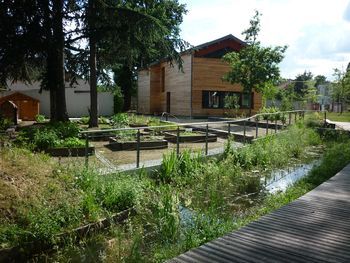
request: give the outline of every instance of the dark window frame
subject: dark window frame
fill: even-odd
[[[225,109],[224,104],[224,100],[225,96],[234,94],[239,96],[239,101],[240,109],[249,109],[249,106],[243,105],[242,106],[243,100],[243,96],[248,93],[243,92],[231,91],[227,91],[207,90],[202,90],[202,108],[205,109]],[[210,98],[209,100],[209,98],[212,93],[216,93],[219,97],[219,103],[218,107],[213,107],[209,105]],[[253,109],[254,107],[254,94],[252,91],[251,95],[250,108]]]

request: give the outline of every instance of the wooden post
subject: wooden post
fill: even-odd
[[[231,123],[228,123],[228,137],[230,137],[231,133]]]
[[[178,157],[179,154],[179,147],[180,133],[180,129],[178,125],[177,129],[177,133],[176,144],[176,151]]]
[[[269,121],[267,116],[266,125],[266,135],[268,135],[268,131]]]
[[[88,153],[89,142],[89,138],[88,134],[85,134],[85,167],[88,168],[88,158],[89,160]]]
[[[291,113],[289,113],[289,120],[288,125],[291,125]]]
[[[244,134],[243,132],[244,138],[244,143],[246,143],[246,120],[244,120]]]
[[[206,130],[205,145],[205,155],[208,155],[208,123],[206,126]]]
[[[295,112],[294,124],[295,123],[297,122],[297,112]]]
[[[139,168],[140,158],[140,129],[138,129],[137,134],[137,146],[136,149],[137,147],[136,151],[137,149],[136,153],[137,151],[136,162],[136,168]]]
[[[326,127],[327,123],[327,113],[325,109],[324,114],[324,127]]]
[[[277,133],[277,118],[275,118],[275,133]]]
[[[255,119],[256,133],[256,138],[258,138],[258,121],[256,117]]]

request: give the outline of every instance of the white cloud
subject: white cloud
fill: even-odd
[[[223,36],[231,33],[239,38],[243,39],[241,32],[249,26],[249,21],[254,14],[254,9],[262,13],[260,39],[263,45],[288,45],[285,59],[281,65],[282,76],[292,78],[306,70],[310,70],[314,75],[321,74],[331,76],[334,67],[345,67],[350,60],[350,23],[345,20],[350,21],[350,3],[346,0],[305,0],[218,0],[214,1],[206,0],[195,0],[187,2],[188,14],[185,18],[182,27],[182,37],[193,45],[197,45]]]

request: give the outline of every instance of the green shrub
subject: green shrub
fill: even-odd
[[[37,114],[35,117],[35,121],[38,123],[45,123],[45,116],[40,114]]]
[[[37,129],[35,132],[33,140],[36,150],[44,150],[55,147],[55,146],[59,144],[59,138],[56,133],[52,130],[41,129]]]
[[[1,130],[4,131],[13,125],[13,122],[10,120],[5,118],[1,118],[0,116],[0,132]]]
[[[109,124],[110,122],[110,120],[108,118],[101,116],[98,118],[98,123],[101,124]]]
[[[315,113],[307,114],[305,117],[305,121],[304,121],[306,126],[311,128],[315,128],[320,127],[323,125],[323,117],[317,112],[313,112]]]
[[[63,139],[71,137],[78,137],[79,133],[79,126],[76,124],[78,123],[70,122],[57,122],[55,123],[51,124],[45,128],[49,130],[54,130],[54,131],[57,135],[59,138]]]
[[[129,121],[128,114],[124,113],[120,113],[113,115],[111,118],[111,122],[113,126],[118,127],[124,127],[128,125],[129,123]]]
[[[114,113],[116,114],[121,113],[124,105],[124,97],[122,93],[120,88],[118,87],[117,86],[113,93],[114,105]]]
[[[67,138],[63,140],[62,140],[55,146],[58,147],[69,148],[84,147],[85,145],[85,141],[76,137],[70,137],[72,138]]]
[[[80,118],[79,123],[86,125],[89,123],[90,118],[88,116],[84,116]]]

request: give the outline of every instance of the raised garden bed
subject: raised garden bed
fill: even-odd
[[[108,141],[110,137],[114,136],[116,134],[114,134],[110,132],[104,132],[100,131],[102,132],[97,132],[92,135],[89,135],[89,141]]]
[[[85,156],[85,147],[79,147],[65,148],[61,147],[63,148],[50,148],[45,150],[46,153],[53,157],[80,157]],[[93,147],[88,147],[88,155],[93,155],[95,152],[95,148]]]
[[[118,138],[111,137],[109,140],[109,144],[105,145],[108,148],[113,151],[134,150],[138,149],[137,148],[137,141],[119,141]],[[140,150],[157,149],[164,149],[168,147],[168,141],[164,140],[151,140],[147,141],[140,141]]]
[[[139,123],[131,123],[130,122],[129,127],[137,128],[144,127],[148,127],[148,124],[144,123],[145,124]]]
[[[187,143],[185,142],[192,143],[196,143],[205,142],[206,140],[206,134],[202,132],[180,132],[179,141],[181,143]],[[170,141],[168,142],[176,143],[177,141],[177,132],[178,131],[174,130],[173,131],[163,132],[165,140]],[[208,134],[207,142],[216,142],[217,140],[217,136],[213,134]]]

